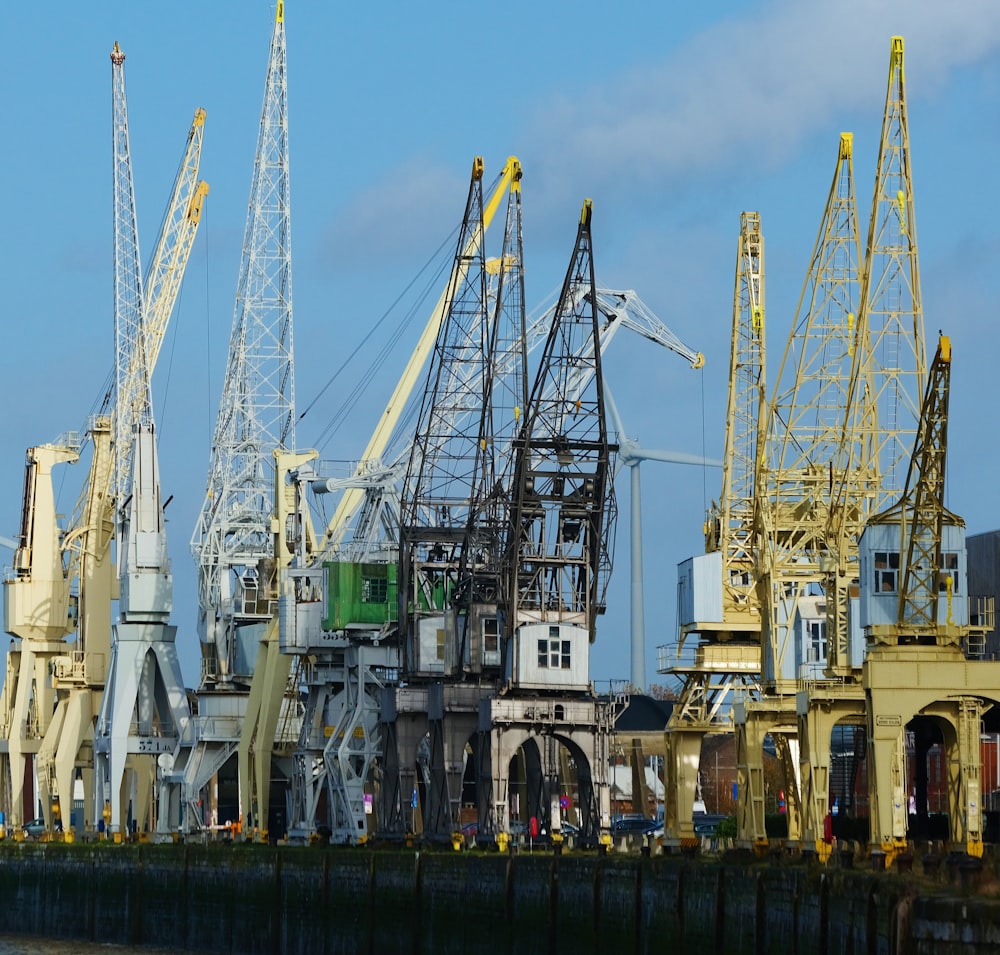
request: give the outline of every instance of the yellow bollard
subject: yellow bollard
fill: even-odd
[[[461,850],[464,840],[463,834],[460,832],[453,832],[451,838],[453,849],[456,852]]]
[[[509,834],[505,832],[499,832],[496,837],[497,846],[501,854],[505,853],[507,851],[509,840]]]

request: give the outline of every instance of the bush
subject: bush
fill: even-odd
[[[720,821],[717,827],[717,836],[721,839],[736,839],[738,834],[737,819],[735,815],[731,815]]]

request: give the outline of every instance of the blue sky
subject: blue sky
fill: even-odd
[[[707,358],[702,372],[637,337],[617,336],[605,367],[629,435],[646,447],[722,455],[736,243],[740,211],[759,211],[765,238],[769,368],[776,375],[834,170],[839,132],[854,131],[859,218],[868,219],[892,34],[904,35],[917,226],[926,328],[952,334],[954,350],[948,503],[976,533],[1000,526],[994,483],[998,454],[990,390],[996,374],[997,155],[1000,137],[1000,16],[991,0],[947,4],[917,0],[682,4],[554,2],[499,14],[457,3],[352,5],[288,0],[286,7],[291,167],[296,379],[300,447],[314,447],[363,369],[348,368],[312,403],[348,355],[361,345],[361,367],[382,342],[364,337],[460,221],[473,157],[483,155],[489,180],[512,153],[522,160],[527,300],[538,303],[563,279],[583,198],[592,198],[595,267],[601,284],[635,290],[664,323]],[[84,426],[113,362],[110,49],[117,40],[125,51],[133,164],[143,256],[150,254],[194,108],[208,110],[201,173],[211,186],[204,219],[154,383],[175,585],[174,616],[186,682],[198,682],[195,578],[188,545],[204,495],[210,441],[226,356],[274,8],[272,0],[74,3],[43,1],[12,6],[5,18],[6,133],[0,164],[6,188],[1,262],[6,342],[1,358],[9,409],[0,421],[0,535],[15,536],[19,525],[24,449]],[[651,463],[643,465],[647,683],[658,682],[655,648],[674,638],[676,564],[703,549],[702,518],[721,481],[720,471]],[[594,681],[629,677],[627,474],[622,472],[616,570],[591,661]],[[418,335],[422,319],[404,333],[350,417],[322,447],[324,458],[359,455]],[[59,506],[70,512],[84,476],[85,463],[59,472]]]

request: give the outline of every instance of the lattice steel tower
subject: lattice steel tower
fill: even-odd
[[[880,511],[894,500],[902,488],[920,419],[920,406],[926,382],[926,358],[903,64],[903,37],[892,37],[887,93],[862,282],[862,359],[859,386],[869,393],[856,396],[861,415],[855,427],[871,441],[881,480],[872,511]]]
[[[419,633],[425,620],[436,618],[453,605],[459,612],[454,640],[445,650],[444,671],[481,670],[482,660],[471,657],[468,630],[474,604],[492,604],[494,615],[510,489],[499,480],[525,397],[525,325],[521,268],[520,167],[512,157],[508,162],[511,180],[504,247],[499,259],[486,259],[483,242],[487,216],[482,187],[483,162],[476,158],[447,297],[447,310],[433,352],[402,496],[400,619],[404,635],[404,665],[408,672],[432,672],[439,662],[421,658]],[[497,277],[491,293],[491,274]]]
[[[212,446],[206,496],[191,545],[199,571],[199,629],[202,642],[205,684],[246,683],[251,673],[237,671],[237,631],[241,623],[265,623],[272,615],[276,600],[270,520],[274,489],[274,450],[294,448],[294,406],[288,129],[284,3],[279,0],[274,24],[228,358]]]
[[[858,482],[848,478],[848,467],[864,463],[852,453],[852,438],[845,430],[855,342],[861,264],[854,189],[851,133],[840,136],[835,172],[794,323],[778,373],[775,391],[769,407],[757,494],[758,559],[766,575],[762,581],[763,645],[763,679],[768,686],[794,687],[797,677],[793,630],[801,599],[820,594],[827,579],[827,559],[834,550],[828,537],[832,527],[843,528],[853,540],[853,555],[845,538],[843,557],[856,570],[857,513],[868,513],[853,491],[839,497],[840,505],[854,508],[845,526],[844,516],[831,517],[832,499],[843,480],[853,489]],[[825,664],[825,654],[817,652],[814,663]],[[841,655],[847,655],[846,633]]]

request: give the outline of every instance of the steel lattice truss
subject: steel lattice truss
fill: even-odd
[[[893,37],[886,100],[861,292],[861,362],[859,368],[859,421],[854,427],[872,443],[880,480],[873,511],[881,510],[898,496],[907,472],[908,461],[918,427],[920,407],[926,379],[926,360],[913,192],[903,70],[903,37]]]
[[[482,166],[476,165],[470,186],[447,297],[449,305],[434,346],[403,493],[403,514],[404,535],[417,528],[436,528],[459,543],[467,524],[470,505],[477,490],[481,453],[478,422],[481,417],[486,386],[488,326],[485,259],[483,248],[483,213]],[[468,416],[478,423],[471,427],[454,429],[456,419]]]
[[[202,610],[203,638],[211,639],[216,626],[227,627],[231,621],[216,621],[231,587],[229,575],[244,569],[255,574],[258,562],[271,558],[273,548],[269,521],[274,487],[274,450],[294,448],[294,406],[288,131],[285,35],[280,6],[271,41],[266,86],[246,226],[227,367],[213,441],[206,499],[190,546],[199,567],[199,597]]]
[[[900,592],[899,624],[909,632],[919,629],[933,632],[937,625],[943,518],[947,512],[944,503],[951,360],[950,345],[945,339],[939,347],[932,366],[930,380],[920,416],[920,425],[906,483],[906,496],[911,503],[912,513],[903,587]]]
[[[491,317],[488,331],[486,385],[480,430],[482,465],[479,483],[470,506],[468,544],[462,556],[460,580],[469,582],[468,599],[496,601],[502,567],[502,547],[510,512],[513,459],[510,451],[528,396],[527,367],[527,339],[524,289],[520,173],[519,164],[511,183],[501,255],[486,261],[487,273],[497,279],[487,284],[488,306]]]
[[[131,451],[136,426],[152,422],[151,394],[145,350],[143,315],[143,290],[128,130],[128,117],[124,70],[125,55],[116,42],[111,54],[113,105],[114,257],[114,297],[116,370],[114,414],[115,418],[114,499],[118,506],[126,499],[132,466]]]
[[[506,526],[509,504],[509,449],[525,400],[525,323],[522,265],[520,167],[516,162],[511,175],[503,246],[499,258],[485,258],[481,159],[477,157],[446,298],[446,312],[435,343],[401,497],[400,557],[403,600],[409,599],[417,612],[439,613],[456,601],[466,608],[471,601],[494,600],[501,557],[498,544]],[[459,633],[458,659],[465,659],[465,632]],[[401,610],[401,619],[413,623]]]
[[[145,284],[146,309],[144,318],[145,324],[146,358],[151,374],[155,366],[193,245],[208,187],[207,183],[198,180],[206,111],[200,107],[195,113],[156,248],[149,266]]]
[[[936,635],[942,559],[942,528],[945,518],[954,523],[961,521],[944,506],[945,474],[951,363],[950,340],[945,336],[940,342],[931,368],[927,391],[923,401],[918,431],[902,496],[896,504],[873,519],[873,523],[898,523],[901,529],[903,549],[906,555],[899,594],[898,622],[901,634],[911,637],[917,635]]]
[[[793,327],[781,364],[775,394],[769,407],[764,454],[758,489],[758,524],[761,565],[767,572],[764,657],[765,678],[770,681],[795,675],[784,672],[785,655],[792,644],[797,600],[826,581],[825,560],[837,550],[829,535],[834,528],[846,529],[845,559],[857,565],[856,543],[870,502],[857,498],[858,483],[847,468],[862,466],[861,456],[853,453],[854,436],[845,433],[855,343],[860,271],[860,255],[853,176],[851,134],[842,134],[834,176]],[[833,497],[852,511],[849,517],[833,516]]]
[[[717,525],[712,540],[707,541],[709,550],[722,550],[724,611],[744,610],[757,604],[752,582],[754,505],[759,421],[765,399],[764,244],[758,212],[745,212],[741,214],[734,298],[730,375],[721,505],[709,523]]]
[[[614,490],[610,477],[612,447],[608,445],[591,240],[591,204],[585,204],[573,255],[531,393],[521,431],[515,443],[514,505],[507,544],[505,600],[509,603],[506,627],[510,633],[528,620],[573,623],[587,628],[592,642],[610,571],[615,512]],[[588,388],[574,392],[571,384],[580,373],[580,364],[589,360]]]

